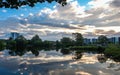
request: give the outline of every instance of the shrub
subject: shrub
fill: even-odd
[[[106,56],[116,61],[120,61],[120,47],[117,45],[110,44],[109,46],[108,44],[108,46],[105,50],[104,52]]]

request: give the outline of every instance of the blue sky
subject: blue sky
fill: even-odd
[[[8,9],[10,8],[6,9],[2,8],[0,10],[1,11],[0,14],[0,19],[4,19],[3,18],[5,19],[9,17],[20,16],[22,15],[20,14],[24,14],[25,16],[24,17],[30,16],[29,15],[29,13],[33,13],[34,14],[38,12],[42,9],[46,7],[52,8],[54,6],[51,6],[56,4],[54,3],[51,4],[47,3],[44,3],[40,4],[36,4],[36,6],[32,8],[33,7],[25,6],[18,9],[20,10],[12,9]],[[4,14],[4,15],[3,16],[3,14]]]
[[[23,35],[28,38],[30,38],[37,34],[43,39],[46,40],[54,40],[61,39],[63,35],[64,36],[71,36],[71,34],[75,32],[82,33],[84,37],[97,37],[100,35],[113,36],[119,36],[120,34],[120,11],[118,11],[120,8],[120,0],[67,0],[68,2],[69,3],[65,6],[64,7],[54,2],[51,4],[48,3],[36,4],[36,6],[32,8],[28,6],[24,6],[18,9],[19,10],[14,9],[10,9],[0,8],[0,38],[7,38],[11,31],[12,32],[17,32]]]
[[[36,14],[38,12],[42,9],[45,8],[49,8],[53,9],[53,7],[56,3],[57,2],[52,2],[51,4],[46,2],[41,4],[40,3],[36,4],[36,6],[32,8],[28,6],[21,7],[19,10],[13,9],[11,9],[7,8],[9,9],[1,8],[0,9],[0,18],[1,20],[6,19],[9,17],[16,17],[14,16],[18,17],[16,16],[21,16],[21,14],[24,14],[24,18],[25,17],[29,16],[30,13]],[[86,5],[90,0],[78,0],[78,3],[82,6]],[[3,16],[3,14],[4,14],[4,15]]]

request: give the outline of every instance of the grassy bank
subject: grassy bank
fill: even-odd
[[[101,52],[99,53],[104,52],[105,48],[106,47],[98,46],[72,46],[74,47],[70,47],[70,51],[71,50],[84,51],[90,51]]]
[[[114,60],[114,61],[119,62],[120,62],[120,46],[118,45],[113,44],[109,44],[107,47],[97,46],[75,46],[68,48],[71,50],[75,50],[79,52],[91,52],[104,53],[106,57],[107,57]]]

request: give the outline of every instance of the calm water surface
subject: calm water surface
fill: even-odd
[[[58,51],[58,52],[54,50],[50,51],[41,51],[39,52],[39,56],[34,56],[31,52],[27,52],[25,55],[21,56],[11,56],[8,54],[8,50],[5,50],[0,52],[0,75],[120,75],[120,64],[108,59],[106,62],[102,63],[100,63],[97,59],[98,54],[87,53],[83,53],[83,55],[81,59],[79,60],[72,60],[73,54],[64,55]]]

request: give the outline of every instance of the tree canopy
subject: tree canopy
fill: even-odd
[[[63,48],[66,47],[72,46],[73,41],[72,43],[72,41],[73,40],[68,37],[64,37],[60,40]]]
[[[103,35],[102,35],[98,37],[98,43],[102,45],[104,45],[108,44],[109,41],[107,37]]]
[[[75,40],[75,42],[76,46],[80,46],[83,45],[84,39],[81,33],[73,33],[72,35],[74,36]]]
[[[36,3],[42,3],[46,2],[51,3],[54,1],[62,5],[63,6],[67,4],[66,1],[67,0],[0,0],[0,8],[13,8],[18,9],[19,7],[27,5],[31,7],[34,7]]]

